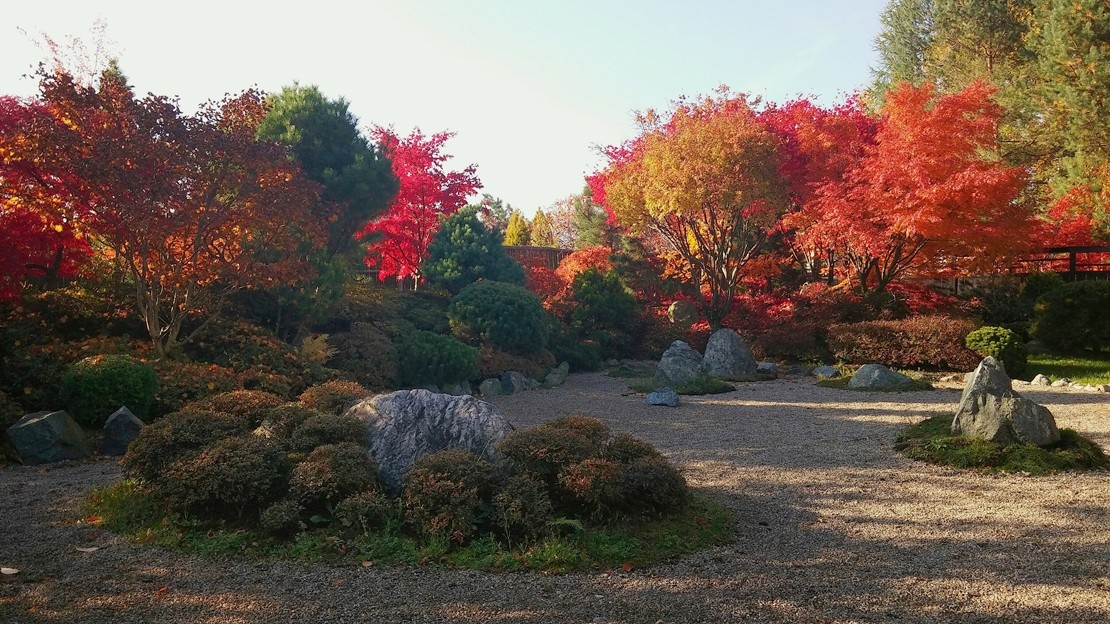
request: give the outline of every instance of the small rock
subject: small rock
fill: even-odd
[[[543,387],[552,388],[563,384],[569,375],[569,366],[568,362],[564,361],[557,367],[548,372],[543,381]]]
[[[129,445],[146,425],[143,421],[132,414],[128,408],[122,407],[109,416],[104,426],[98,449],[103,455],[120,456],[125,454]]]
[[[489,397],[498,396],[502,394],[502,389],[503,387],[500,379],[490,378],[481,382],[479,386],[479,392],[482,397]]]
[[[697,308],[692,302],[685,300],[678,300],[671,304],[668,309],[667,314],[668,320],[672,323],[681,327],[687,328],[698,320],[699,316]]]
[[[758,363],[756,370],[757,373],[769,375],[778,375],[779,370],[777,365],[774,362],[763,361]]]
[[[1042,374],[1038,374],[1029,382],[1033,385],[1042,385],[1047,386],[1052,384],[1051,380],[1046,376]]]
[[[502,393],[506,395],[514,395],[529,389],[527,379],[522,373],[515,371],[507,371],[501,376]]]
[[[447,394],[454,396],[464,396],[473,394],[469,381],[464,380],[460,383],[456,384]]]
[[[702,356],[685,342],[677,339],[663,354],[656,370],[655,380],[659,383],[665,385],[676,385],[690,381],[702,374]]]
[[[909,385],[913,383],[912,378],[892,370],[885,366],[878,364],[865,364],[858,369],[849,380],[848,387],[854,389],[887,389]]]
[[[679,403],[679,396],[671,387],[662,387],[646,395],[646,401],[648,405],[659,406],[678,407]]]
[[[835,367],[827,365],[823,365],[815,368],[811,371],[811,374],[822,380],[840,377],[840,371]]]
[[[1072,382],[1071,378],[1064,377],[1051,383],[1051,387],[1064,387],[1069,386]]]

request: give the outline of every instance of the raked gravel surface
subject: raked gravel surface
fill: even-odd
[[[733,543],[645,570],[551,576],[534,573],[495,574],[430,566],[373,567],[204,560],[131,543],[96,527],[72,522],[88,489],[120,479],[119,467],[109,459],[38,467],[0,466],[0,566],[21,569],[20,574],[0,577],[0,623],[87,622],[227,623],[250,622],[654,623],[723,622],[1062,622],[1110,622],[1110,473],[1065,474],[1047,477],[981,475],[911,462],[891,449],[897,430],[936,412],[954,412],[959,388],[897,394],[872,394],[817,387],[811,377],[743,384],[734,393],[684,398],[680,408],[648,407],[642,395],[628,393],[628,380],[588,374],[572,376],[564,386],[493,400],[516,426],[526,426],[575,411],[607,419],[615,430],[627,430],[656,444],[685,474],[691,486],[736,510]],[[1051,408],[1060,427],[1071,427],[1110,448],[1110,395],[1021,386],[1023,394]]]

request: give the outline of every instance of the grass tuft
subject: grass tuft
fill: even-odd
[[[1046,354],[1030,354],[1024,377],[1031,379],[1038,374],[1042,374],[1054,380],[1066,377],[1077,383],[1095,385],[1110,384],[1110,353],[1089,353],[1082,356],[1069,356]]]
[[[1047,447],[1025,444],[1003,445],[984,440],[953,435],[950,430],[953,415],[939,414],[907,429],[897,437],[894,447],[909,458],[934,464],[996,472],[1023,473],[1042,475],[1066,471],[1103,470],[1110,469],[1110,461],[1099,446],[1070,429],[1062,429],[1060,442]]]

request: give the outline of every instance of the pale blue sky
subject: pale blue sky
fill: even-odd
[[[828,105],[867,84],[876,58],[872,46],[885,0],[688,0],[684,2],[653,0],[376,0],[357,2],[314,1],[297,4],[199,0],[179,2],[105,0],[93,1],[46,1],[7,6],[0,38],[0,93],[27,96],[37,91],[35,81],[24,78],[44,55],[18,28],[63,40],[70,35],[85,36],[98,16],[106,20],[123,69],[139,92],[180,96],[183,108],[252,86],[274,91],[294,81],[317,85],[330,97],[345,97],[363,124],[393,124],[402,134],[419,125],[426,133],[449,129],[458,133],[446,146],[459,166],[476,162],[484,190],[528,213],[582,189],[583,175],[600,164],[593,145],[616,143],[634,135],[633,110],[665,107],[678,96],[710,92],[721,84],[777,102],[807,94]]]

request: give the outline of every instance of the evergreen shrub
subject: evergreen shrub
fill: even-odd
[[[140,418],[146,418],[153,402],[158,384],[158,377],[151,366],[126,355],[98,355],[80,360],[71,366],[62,381],[60,390],[61,400],[65,408],[76,421],[85,426],[101,426],[114,411],[125,406]]]

